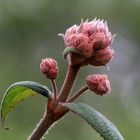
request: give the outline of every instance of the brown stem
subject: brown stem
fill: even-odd
[[[51,116],[52,115],[45,114],[36,127],[32,133],[28,138],[28,140],[40,140],[42,137],[50,127],[53,123]]]
[[[53,122],[50,115],[47,114],[46,113],[37,125],[33,132],[32,133],[28,138],[28,140],[40,140],[42,137],[50,127],[53,123]]]
[[[57,94],[58,96],[58,91],[57,86],[55,80],[52,79],[51,82],[54,94],[54,98],[56,99]]]
[[[40,140],[45,133],[50,127],[54,122],[55,121],[60,119],[68,110],[64,109],[66,108],[60,107],[58,106],[58,102],[65,102],[67,99],[70,93],[72,88],[78,72],[80,68],[80,65],[69,65],[65,80],[64,81],[64,82],[57,100],[53,99],[48,100],[47,108],[47,112],[40,121],[36,128],[35,129],[29,137],[28,140]],[[56,98],[57,88],[54,81],[52,79],[52,84],[54,91],[54,95]]]
[[[60,102],[65,102],[67,99],[70,93],[76,78],[79,70],[80,69],[80,65],[70,65],[69,64],[68,69],[65,80],[64,81],[63,85],[59,94],[58,99]]]
[[[88,86],[85,86],[83,87],[75,94],[67,101],[69,102],[73,102],[74,101],[81,95],[90,88],[86,87]]]

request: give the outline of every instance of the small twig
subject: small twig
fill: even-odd
[[[56,98],[58,94],[58,90],[55,80],[52,79],[51,82],[54,94],[54,98]]]
[[[90,88],[86,87],[88,86],[85,86],[83,87],[75,94],[66,102],[73,102],[74,101],[81,95]]]

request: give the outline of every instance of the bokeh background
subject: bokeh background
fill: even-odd
[[[82,96],[77,102],[85,102],[104,114],[106,116],[116,125],[126,140],[136,140],[140,139],[140,79],[140,54],[139,56],[140,48],[140,0],[59,0],[1,0],[0,3],[0,100],[9,85],[17,81],[28,80],[39,82],[47,85],[51,87],[49,82],[41,73],[39,69],[39,65],[42,58],[49,57],[57,58],[60,69],[59,77],[57,80],[58,85],[60,88],[64,79],[67,66],[67,62],[63,59],[62,54],[65,47],[62,39],[56,35],[59,33],[64,33],[66,29],[74,24],[79,24],[82,17],[85,21],[88,17],[91,21],[95,17],[102,18],[108,21],[108,25],[113,34],[117,34],[116,38],[112,46],[116,52],[114,58],[109,65],[111,71],[107,71],[104,67],[98,68],[86,67],[81,70],[79,77],[74,90],[78,89],[85,83],[84,79],[88,74],[97,73],[106,73],[110,78],[112,89],[111,93],[103,97],[99,97],[89,92]],[[8,131],[0,127],[0,140],[25,140],[39,120],[43,113],[46,100],[42,97],[38,96],[34,96],[24,102],[16,107],[13,112],[10,113],[7,123],[12,129]],[[81,119],[69,112],[63,120],[57,124],[55,128],[51,130],[45,139],[50,140],[58,139],[65,140],[73,140],[71,139],[80,140],[102,140],[102,138],[89,126]]]

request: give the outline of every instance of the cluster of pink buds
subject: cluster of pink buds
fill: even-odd
[[[89,64],[93,65],[94,66],[103,66],[107,64],[112,58],[114,53],[113,49],[110,47],[112,43],[115,36],[110,33],[108,29],[107,22],[105,22],[102,20],[98,19],[98,21],[95,17],[95,19],[89,22],[87,19],[84,23],[82,19],[80,26],[76,25],[75,25],[66,30],[65,36],[64,34],[58,34],[63,37],[65,42],[66,47],[71,47],[76,49],[82,57],[79,57],[79,59],[77,59],[76,55],[70,54],[69,53],[70,57],[69,57],[71,64],[76,64],[78,63],[82,65]]]
[[[108,28],[107,23],[102,20],[96,18],[88,23],[88,20],[84,21],[86,22],[81,21],[80,25],[74,25],[68,29],[66,31],[65,35],[63,34],[58,34],[64,38],[65,46],[66,44],[66,49],[71,48],[76,50],[73,52],[70,51],[67,56],[68,60],[70,66],[76,66],[80,67],[89,64],[93,66],[106,66],[108,63],[113,57],[114,51],[111,47],[111,45],[115,36],[116,35],[112,35]],[[97,95],[103,95],[110,92],[110,83],[106,75],[99,75],[95,74],[93,75],[89,75],[86,79],[87,87],[84,89],[88,89],[92,91]],[[50,58],[45,58],[47,59],[43,59],[40,65],[40,68],[42,72],[46,75],[46,77],[53,81],[55,80],[58,74],[58,67],[57,63],[54,59]],[[74,100],[77,96],[76,94],[76,97],[71,97],[73,98],[69,100]],[[69,71],[70,67],[68,70]]]

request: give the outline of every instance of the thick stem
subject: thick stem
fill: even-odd
[[[28,138],[28,140],[40,140],[42,137],[50,127],[53,123],[51,116],[52,115],[45,114],[36,127],[32,133]]]
[[[73,102],[74,101],[79,97],[86,91],[89,89],[87,86],[82,87],[76,94],[75,94],[66,102]]]
[[[56,100],[51,100],[53,99],[48,100],[47,109],[48,110],[46,114],[46,111],[45,114],[35,129],[29,137],[28,140],[40,140],[42,137],[54,122],[55,121],[61,118],[61,117],[68,111],[63,108],[57,108],[58,106],[58,102],[65,102],[67,99],[70,93],[72,88],[78,72],[80,68],[80,65],[69,65],[68,69],[67,74],[62,87],[59,95],[58,96],[57,103]],[[54,95],[56,98],[57,89],[55,84],[53,80],[52,82],[51,80],[54,91]],[[55,117],[57,118],[54,118]]]
[[[79,70],[80,69],[80,65],[70,65],[69,64],[68,69],[65,80],[64,81],[63,85],[59,94],[58,99],[60,102],[65,102],[67,99],[70,93],[76,78]]]

